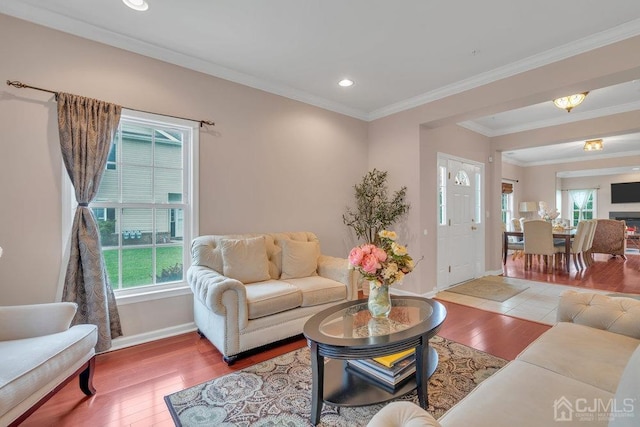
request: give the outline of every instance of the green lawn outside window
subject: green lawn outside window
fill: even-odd
[[[148,285],[153,283],[152,270],[152,248],[128,248],[123,250],[123,267],[122,288],[128,288],[138,286]],[[156,248],[157,263],[156,270],[156,276],[161,276],[163,270],[175,269],[177,264],[181,269],[182,265],[182,246],[165,246]],[[111,285],[114,289],[118,289],[118,249],[105,249],[103,251],[108,274]],[[156,283],[171,281],[166,279],[163,280],[157,279]]]

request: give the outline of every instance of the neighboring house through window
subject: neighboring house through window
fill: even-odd
[[[171,289],[186,286],[185,274],[190,262],[190,242],[197,233],[197,178],[198,124],[188,121],[123,110],[119,126],[108,159],[98,193],[90,205],[98,223],[103,251],[109,279],[117,297]],[[71,218],[76,204],[73,199],[70,215]]]

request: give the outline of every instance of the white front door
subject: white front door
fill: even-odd
[[[483,169],[482,165],[460,159],[444,156],[439,156],[439,191],[441,203],[439,210],[438,245],[438,288],[441,289],[481,276],[484,269],[484,221],[482,221],[482,183]]]

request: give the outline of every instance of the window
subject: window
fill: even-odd
[[[155,291],[184,287],[186,268],[190,262],[190,242],[197,233],[197,174],[198,134],[197,125],[187,121],[123,110],[120,122],[97,195],[90,205],[98,223],[106,267],[110,282],[118,297]],[[76,204],[73,199],[71,216]]]
[[[513,215],[513,184],[502,182],[501,207],[501,217],[502,221],[507,227],[509,229]]]
[[[446,225],[446,198],[447,176],[447,169],[443,166],[439,166],[438,171],[438,220],[439,225]]]
[[[569,212],[573,227],[576,226],[580,221],[584,220],[597,218],[596,205],[596,193],[595,189],[587,189],[583,190],[569,190]]]
[[[467,173],[463,170],[460,170],[456,173],[454,183],[456,185],[466,186],[470,186],[470,180]]]

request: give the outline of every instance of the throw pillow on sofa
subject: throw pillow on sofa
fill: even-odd
[[[302,278],[317,275],[317,266],[318,258],[320,254],[320,250],[318,242],[302,242],[290,240],[282,240],[280,244],[282,248],[282,268],[281,279],[287,279]]]
[[[223,261],[223,274],[228,277],[238,280],[244,284],[268,280],[270,279],[269,268],[269,263],[266,248],[265,238],[261,235],[260,237],[243,239],[223,239],[220,243]]]

